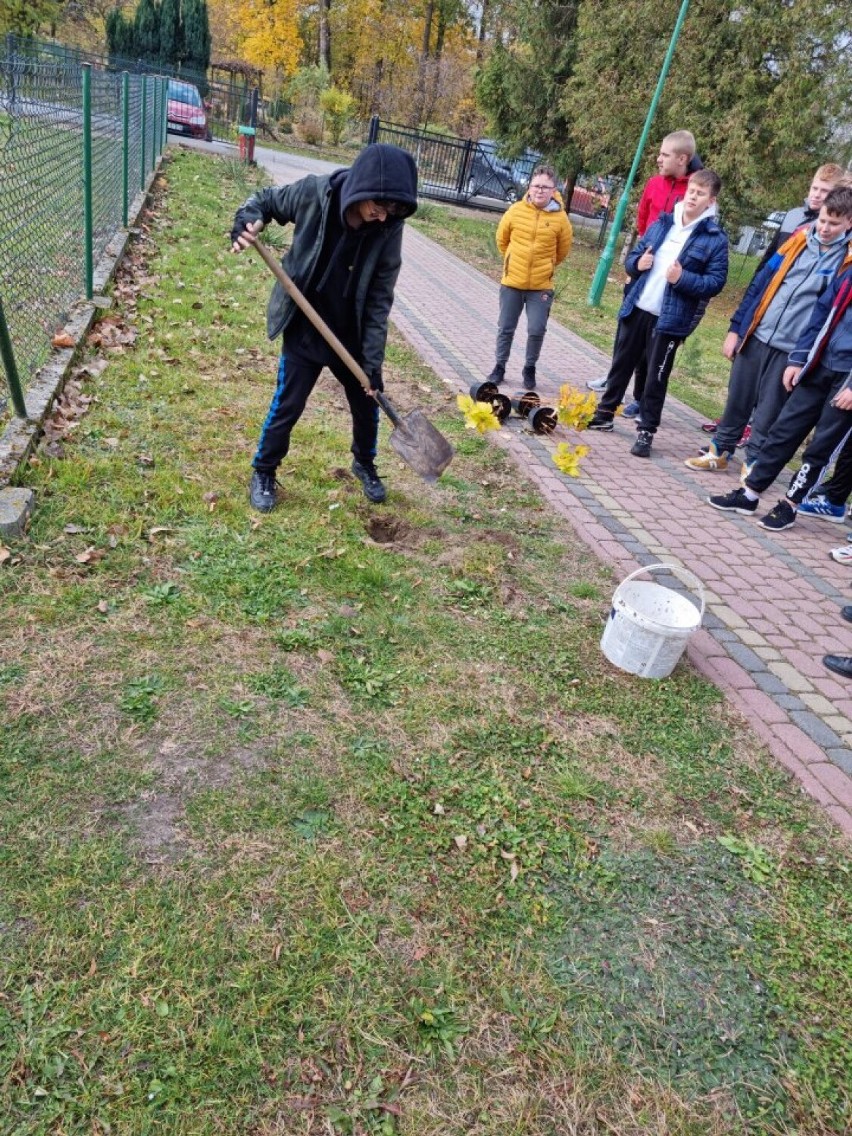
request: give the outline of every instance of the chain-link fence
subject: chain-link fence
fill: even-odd
[[[93,267],[103,255],[112,236],[126,223],[129,204],[142,187],[166,141],[165,81],[154,77],[113,73],[86,64],[68,63],[30,49],[19,51],[8,39],[0,56],[0,339],[5,377],[0,372],[0,400],[23,417],[22,390],[49,355],[53,335],[66,320],[70,306],[81,297],[92,295]]]

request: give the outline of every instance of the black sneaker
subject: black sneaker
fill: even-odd
[[[536,388],[536,370],[535,366],[527,365],[523,367],[522,374],[522,382],[524,390],[532,390]]]
[[[386,498],[386,489],[378,474],[373,462],[362,462],[355,458],[351,466],[352,472],[362,483],[365,496],[373,503],[383,503]]]
[[[604,413],[596,411],[588,424],[587,429],[599,431],[612,431],[614,425],[612,415],[608,416]]]
[[[255,470],[250,481],[249,496],[251,506],[256,510],[265,513],[272,511],[276,505],[276,489],[277,485],[275,474]]]
[[[796,510],[788,501],[781,499],[769,513],[758,521],[759,525],[771,531],[779,531],[789,528],[796,522]]]
[[[637,431],[637,437],[635,442],[630,451],[631,455],[644,458],[650,458],[653,439],[653,434],[649,431],[641,429]]]
[[[716,509],[750,515],[756,512],[759,500],[749,500],[743,488],[739,488],[724,495],[706,497],[706,502]]]
[[[494,368],[487,378],[486,382],[490,382],[498,386],[502,384],[505,378],[505,366],[500,364],[495,364]]]

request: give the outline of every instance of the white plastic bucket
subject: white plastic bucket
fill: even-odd
[[[639,569],[625,578],[615,591],[600,645],[603,653],[609,661],[622,670],[640,677],[659,679],[666,677],[671,673],[681,656],[691,635],[700,627],[705,607],[704,585],[694,574],[676,565],[654,564]],[[651,581],[636,581],[635,576],[666,570],[681,578],[699,597],[698,603],[670,588]]]

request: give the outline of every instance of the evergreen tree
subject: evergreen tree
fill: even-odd
[[[160,52],[159,20],[160,16],[159,7],[155,0],[140,0],[135,16],[134,23],[133,51],[134,56],[143,60],[158,63]]]
[[[211,51],[211,37],[206,0],[183,0],[183,46],[185,66],[200,75],[205,75],[209,66]]]
[[[107,15],[105,21],[105,29],[108,53],[111,59],[129,59],[135,57],[134,42],[134,25],[132,21],[126,19],[119,8],[114,8]]]
[[[181,22],[180,0],[161,0],[159,11],[159,57],[163,63],[173,66],[177,66],[183,57],[183,38]]]
[[[500,37],[476,76],[476,92],[480,105],[488,116],[490,132],[518,153],[527,147],[540,151],[557,164],[561,173],[571,178],[580,170],[579,152],[571,136],[571,122],[563,102],[564,88],[572,73],[576,54],[576,34],[579,0],[540,0],[535,4],[518,5],[513,34]]]

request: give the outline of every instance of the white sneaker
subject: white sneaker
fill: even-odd
[[[832,559],[839,563],[848,563],[852,564],[852,544],[847,544],[834,549],[829,553]]]
[[[607,383],[607,376],[604,376],[597,379],[587,381],[586,385],[588,389],[597,392],[601,392],[605,390]]]

